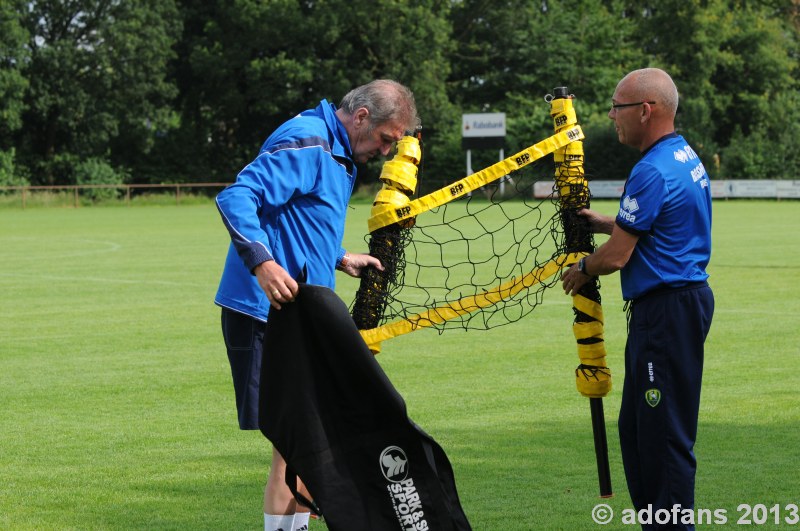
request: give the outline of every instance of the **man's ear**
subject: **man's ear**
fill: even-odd
[[[353,115],[353,125],[357,128],[359,128],[366,125],[369,118],[369,112],[367,108],[363,107],[357,109]]]
[[[649,120],[651,116],[652,112],[652,108],[647,104],[643,104],[642,107],[640,121],[643,124]]]

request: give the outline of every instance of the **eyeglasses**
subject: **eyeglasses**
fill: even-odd
[[[622,108],[641,105],[645,103],[652,105],[657,103],[654,101],[641,101],[643,102],[627,103],[622,104],[618,103],[612,103],[611,106],[611,110],[616,110]]]

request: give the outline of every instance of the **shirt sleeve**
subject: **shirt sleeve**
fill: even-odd
[[[654,223],[660,212],[667,197],[667,189],[665,180],[661,172],[652,163],[640,162],[633,169],[626,183],[623,197],[620,202],[620,207],[615,221],[621,228],[634,235],[643,236],[650,232]]]
[[[319,146],[300,146],[291,143],[267,149],[239,173],[235,182],[217,195],[216,203],[233,244],[248,270],[252,271],[260,263],[274,258],[267,228],[283,208],[292,198],[306,193],[313,188],[319,167],[322,150]]]
[[[341,263],[345,254],[346,254],[346,250],[342,247],[337,254],[336,263],[336,268],[338,269],[341,265]]]

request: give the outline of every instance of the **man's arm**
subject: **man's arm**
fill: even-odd
[[[589,221],[591,229],[594,233],[611,234],[615,225],[615,218],[612,216],[607,216],[586,208],[578,210],[577,214],[585,218]]]
[[[624,230],[614,222],[610,238],[593,253],[583,259],[584,273],[580,272],[577,264],[575,264],[562,274],[562,286],[566,294],[575,296],[581,287],[593,277],[613,273],[623,268],[628,262],[639,237]]]
[[[296,195],[305,193],[314,186],[321,150],[317,149],[298,150],[279,146],[263,152],[237,175],[236,182],[227,187],[217,195],[216,204],[233,243],[246,268],[251,271],[264,262],[274,258],[269,238],[262,224],[262,218],[268,217],[289,202]]]

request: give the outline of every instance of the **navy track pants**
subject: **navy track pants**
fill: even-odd
[[[629,320],[629,331],[625,354],[625,375],[619,421],[619,431],[623,463],[628,487],[634,507],[637,511],[651,507],[654,515],[658,509],[671,510],[676,503],[684,509],[694,509],[696,461],[694,450],[697,432],[705,340],[709,331],[714,311],[714,296],[707,284],[703,284],[654,292],[632,302]],[[664,524],[643,525],[643,529],[694,529],[693,525],[681,525],[679,517]]]

